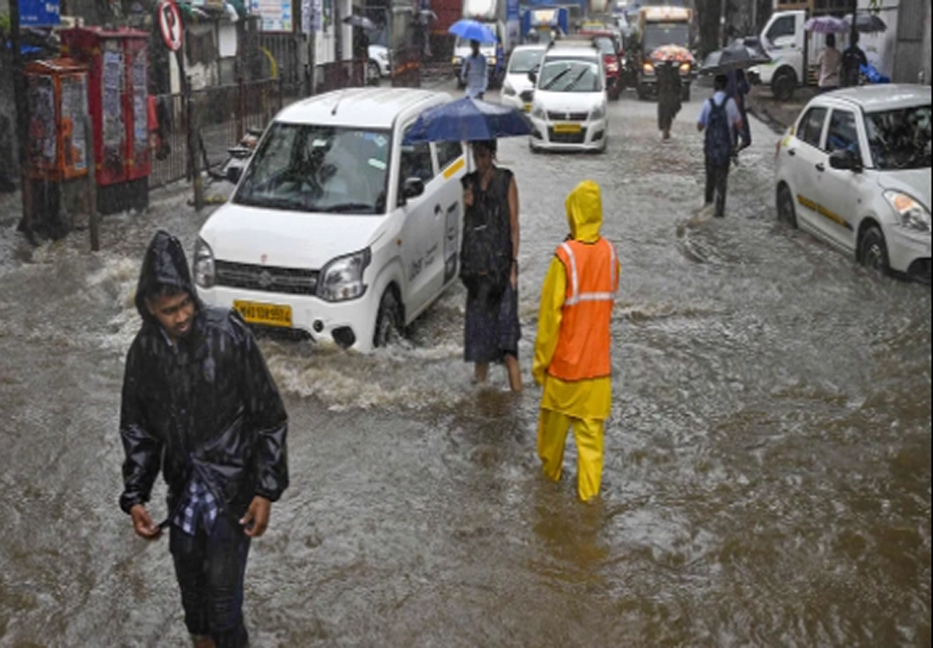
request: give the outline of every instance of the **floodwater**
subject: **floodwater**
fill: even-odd
[[[255,646],[857,646],[926,646],[930,644],[931,526],[931,289],[875,276],[808,236],[776,223],[771,178],[775,135],[755,122],[755,142],[731,177],[727,219],[699,221],[691,216],[702,200],[702,160],[694,124],[700,98],[683,108],[670,143],[659,142],[652,105],[627,97],[612,106],[611,150],[604,156],[533,156],[522,141],[502,142],[499,161],[517,173],[522,202],[521,315],[525,337],[520,350],[528,390],[521,396],[509,395],[501,368],[487,390],[470,385],[471,368],[461,362],[464,292],[458,285],[416,323],[407,342],[367,357],[295,342],[264,341],[263,348],[289,409],[292,486],[274,508],[270,532],[253,546],[246,586],[247,623]],[[187,640],[166,541],[146,545],[117,507],[122,455],[117,426],[123,358],[139,322],[131,303],[142,252],[157,226],[173,230],[190,250],[205,215],[195,215],[178,189],[158,194],[149,213],[105,218],[100,254],[88,254],[86,232],[33,250],[18,242],[9,204],[0,213],[0,565],[0,646],[185,646]],[[613,324],[614,406],[608,426],[602,502],[590,507],[575,501],[575,450],[569,441],[564,482],[552,485],[540,476],[535,448],[538,389],[529,382],[540,285],[554,249],[566,233],[563,198],[584,177],[604,187],[605,235],[617,244],[624,268]],[[165,513],[161,488],[151,505],[156,516]]]

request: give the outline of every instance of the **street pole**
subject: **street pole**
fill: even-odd
[[[13,90],[15,109],[15,129],[17,144],[17,157],[19,166],[21,182],[21,195],[23,214],[18,229],[24,233],[31,243],[35,243],[33,230],[32,215],[32,198],[31,185],[27,172],[28,110],[27,91],[23,69],[20,33],[20,13],[19,0],[10,0],[9,5],[10,10],[13,86]]]

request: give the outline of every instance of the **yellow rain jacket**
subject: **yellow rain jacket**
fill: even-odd
[[[611,408],[611,376],[606,376],[570,382],[559,379],[547,373],[557,350],[567,292],[568,275],[564,264],[556,255],[551,263],[542,290],[534,361],[532,371],[535,381],[544,387],[541,409],[561,413],[576,419],[598,421],[608,418]],[[584,181],[573,190],[566,200],[566,211],[572,239],[583,243],[594,244],[600,240],[600,229],[602,222],[602,206],[599,186],[593,181]],[[617,278],[621,269],[617,261]]]

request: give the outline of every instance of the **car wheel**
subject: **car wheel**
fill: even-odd
[[[401,338],[401,309],[395,291],[390,287],[386,291],[381,299],[376,321],[376,326],[373,343],[377,347],[385,347]]]
[[[860,252],[859,257],[862,264],[868,268],[886,276],[890,271],[890,267],[888,253],[885,239],[881,230],[875,226],[871,226],[865,233],[859,247]]]
[[[778,219],[794,229],[798,228],[794,202],[792,193],[786,184],[782,183],[778,186],[777,195],[777,203]]]
[[[786,101],[792,98],[797,84],[796,74],[792,69],[786,68],[782,68],[776,72],[772,79],[771,86],[773,96],[780,101]]]

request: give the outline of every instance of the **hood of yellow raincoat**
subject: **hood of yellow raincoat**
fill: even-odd
[[[568,221],[572,238],[580,242],[593,243],[599,239],[601,226],[603,218],[601,196],[601,192],[598,184],[590,180],[585,180],[578,185],[568,196],[565,203]]]

